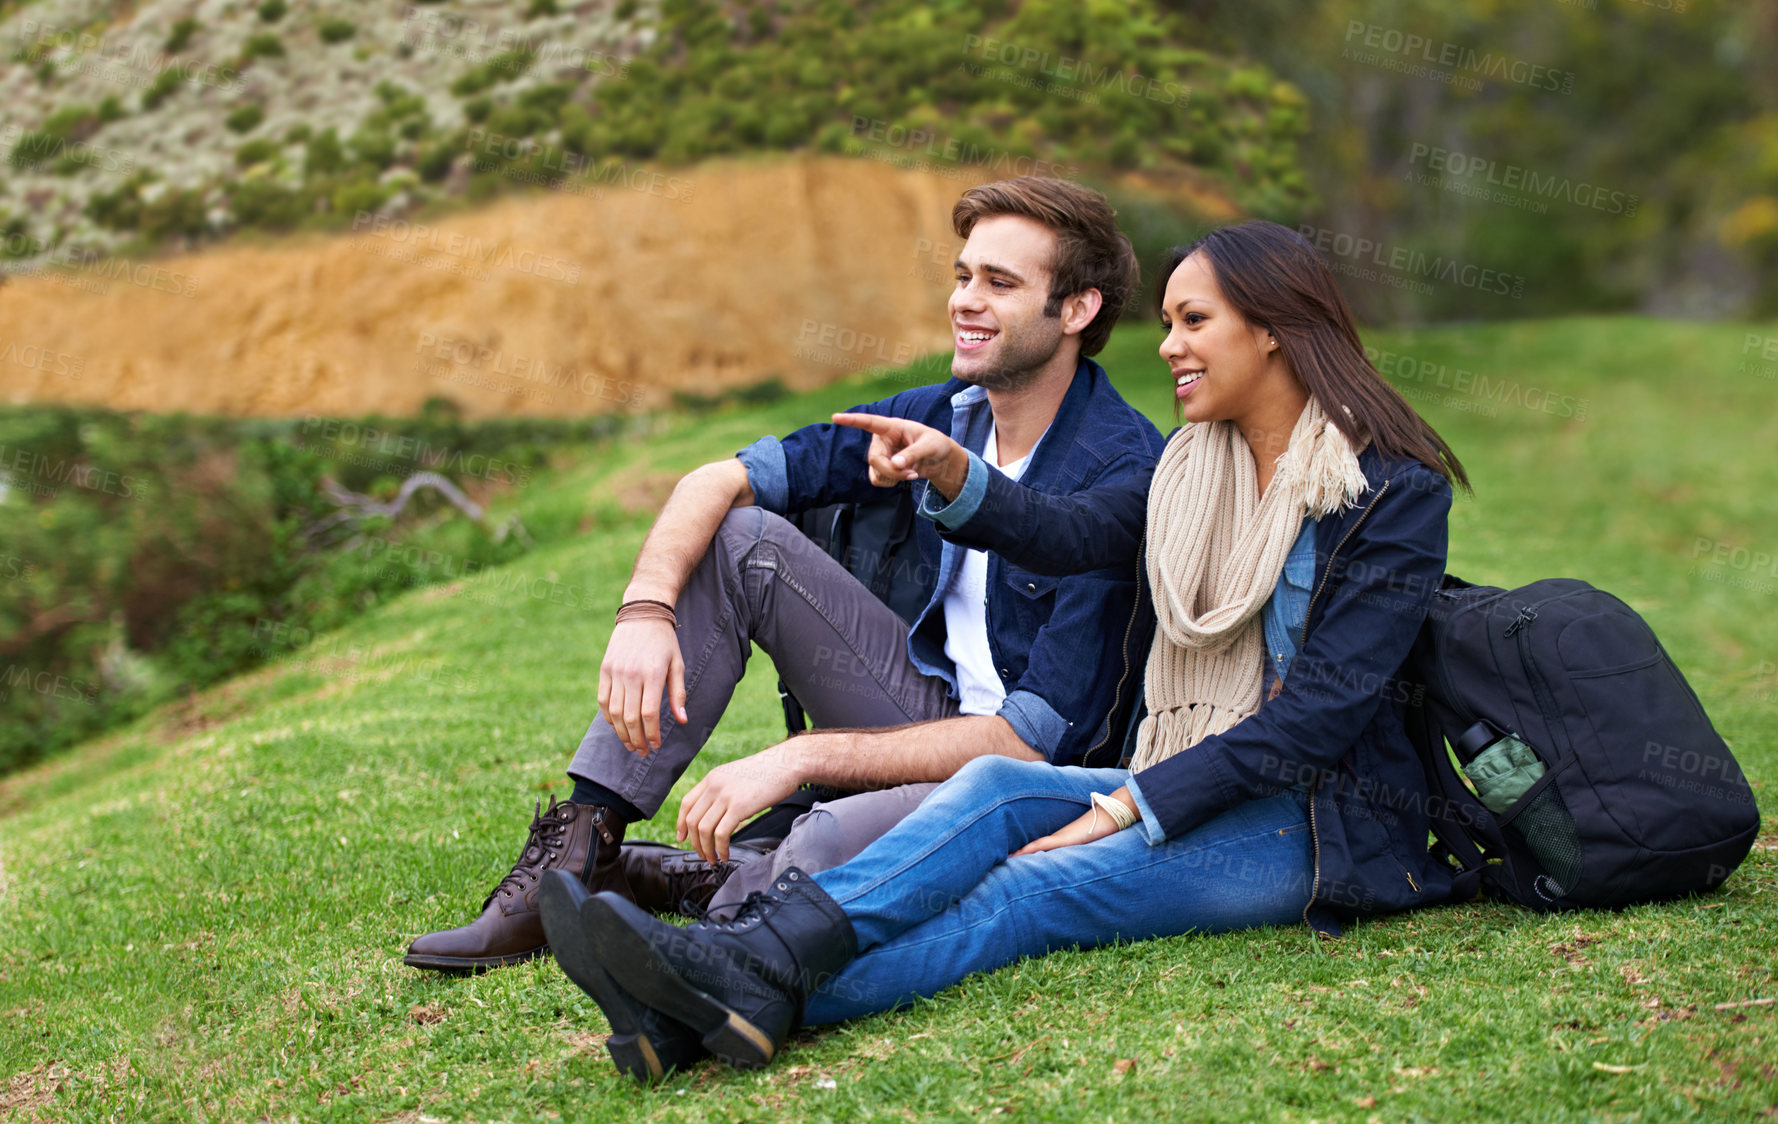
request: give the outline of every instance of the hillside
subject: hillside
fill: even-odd
[[[915,1009],[799,1036],[778,1066],[753,1074],[707,1066],[648,1091],[616,1076],[604,1054],[598,1010],[546,961],[463,979],[420,974],[399,964],[413,934],[458,920],[510,863],[533,798],[567,792],[561,767],[592,713],[597,664],[628,567],[666,483],[709,457],[906,385],[908,372],[890,370],[768,404],[695,418],[536,480],[499,511],[583,529],[581,536],[455,582],[411,593],[281,661],[0,783],[0,1112],[12,1119],[595,1120],[963,1119],[991,1114],[1070,1119],[1218,1119],[1751,1119],[1778,1106],[1771,1056],[1778,986],[1778,837],[1770,829],[1722,892],[1700,901],[1551,917],[1484,902],[1371,921],[1319,944],[1301,926],[1059,954],[968,981]],[[1451,570],[1482,583],[1580,575],[1620,595],[1648,617],[1739,757],[1769,822],[1778,775],[1778,630],[1772,576],[1748,563],[1774,521],[1778,463],[1743,452],[1775,443],[1768,380],[1744,367],[1745,338],[1778,336],[1778,326],[1575,319],[1367,334],[1379,361],[1464,457],[1478,493],[1453,509]],[[776,739],[783,731],[769,669],[757,664],[679,794],[712,765]],[[1117,333],[1104,361],[1126,396],[1169,429],[1169,387],[1149,325]],[[636,833],[666,838],[665,820]]]
[[[1,367],[0,386],[13,403],[56,402],[227,415],[413,415],[430,396],[448,396],[470,416],[514,414],[567,415],[659,408],[677,391],[707,395],[774,377],[795,388],[818,385],[867,366],[900,363],[943,345],[948,336],[943,308],[956,240],[949,228],[950,205],[978,173],[906,171],[873,161],[807,157],[768,162],[705,164],[632,189],[617,183],[584,193],[540,193],[425,222],[375,218],[342,237],[313,236],[275,245],[231,246],[143,263],[101,258],[87,268],[15,280],[0,289],[0,338],[36,350]]]
[[[1201,48],[1202,33],[1165,5],[871,1],[549,0],[431,3],[322,0],[41,0],[0,5],[0,96],[5,107],[0,142],[0,391],[13,403],[58,402],[222,414],[412,414],[431,396],[450,397],[469,415],[591,413],[658,406],[678,390],[699,395],[771,380],[805,388],[868,365],[901,363],[943,340],[936,299],[949,273],[949,204],[972,182],[1034,172],[1072,177],[1124,191],[1144,214],[1125,214],[1146,253],[1201,219],[1295,212],[1309,196],[1294,154],[1308,121],[1301,94],[1236,53]]]
[[[677,199],[664,172],[713,157],[772,152],[848,154],[971,174],[1157,172],[1271,214],[1308,198],[1294,152],[1307,120],[1300,94],[1241,57],[1203,49],[1191,25],[1159,3],[1084,7],[1055,0],[1025,2],[762,0],[553,0],[403,3],[398,0],[148,0],[142,3],[42,0],[0,6],[0,36],[11,48],[0,68],[6,174],[0,181],[0,261],[9,273],[88,268],[93,259],[209,244],[245,233],[351,229],[366,215],[411,219],[427,209],[545,187],[586,194],[613,182]]]

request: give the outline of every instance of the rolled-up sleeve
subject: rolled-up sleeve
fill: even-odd
[[[748,480],[756,505],[777,514],[786,514],[789,505],[788,490],[788,463],[782,444],[777,437],[767,435],[738,452],[736,456],[746,468]]]
[[[1166,832],[1143,794],[1135,777],[1131,776],[1126,783],[1126,787],[1136,804],[1141,817],[1140,829],[1149,845],[1156,846],[1166,841]]]
[[[1029,690],[1014,690],[1007,695],[998,712],[1028,746],[1044,755],[1045,759],[1055,762],[1060,748],[1071,724],[1040,696]]]
[[[926,487],[918,509],[922,515],[933,520],[948,530],[956,529],[975,515],[987,493],[989,467],[981,457],[974,453],[968,453],[968,467],[965,481],[957,497],[945,503],[941,494],[931,486]]]

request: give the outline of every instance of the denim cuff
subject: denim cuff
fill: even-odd
[[[1159,821],[1142,792],[1133,775],[1126,782],[1126,786],[1141,815],[1141,829],[1149,845],[1156,846],[1166,842],[1166,834]]]
[[[746,468],[748,481],[757,506],[777,514],[784,514],[788,508],[788,464],[782,445],[778,438],[767,435],[734,454]]]
[[[1028,746],[1042,754],[1053,763],[1056,752],[1071,724],[1038,695],[1026,690],[1015,690],[1006,696],[998,713]]]
[[[956,530],[976,514],[986,496],[988,467],[978,454],[968,452],[968,467],[965,481],[957,497],[946,504],[941,494],[928,483],[918,509],[922,515],[934,520],[947,530]],[[941,502],[934,506],[935,499]]]

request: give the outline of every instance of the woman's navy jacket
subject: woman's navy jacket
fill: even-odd
[[[1386,458],[1366,448],[1359,460],[1370,487],[1354,505],[1317,523],[1315,585],[1296,654],[1281,692],[1247,720],[1137,774],[1139,788],[1170,839],[1188,832],[1240,803],[1295,789],[1309,793],[1315,856],[1311,901],[1341,917],[1442,903],[1452,895],[1450,873],[1428,853],[1429,813],[1439,813],[1403,723],[1403,708],[1415,687],[1398,678],[1445,570],[1451,489],[1447,479],[1418,462]],[[1057,573],[1124,563],[1140,569],[1140,543],[1128,532],[1130,507],[1147,499],[1128,487],[1096,489],[1069,497],[1043,496],[993,472],[982,504],[966,524],[941,533],[959,545],[994,550],[1035,572]],[[1140,626],[1153,635],[1153,608],[1144,581]]]

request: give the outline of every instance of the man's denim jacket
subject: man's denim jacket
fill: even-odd
[[[987,616],[989,647],[1008,694],[999,712],[1026,743],[1054,764],[1079,764],[1094,746],[1093,763],[1115,764],[1133,690],[1146,654],[1147,629],[1133,628],[1138,586],[1134,567],[1123,565],[1060,578],[1026,570],[989,555]],[[1147,488],[1164,442],[1156,427],[1121,398],[1098,363],[1083,359],[1048,431],[1033,451],[1022,483],[1055,496],[1087,490],[1119,496],[1120,532],[1140,537]],[[943,679],[957,696],[956,668],[945,652],[943,598],[959,572],[964,550],[941,540],[938,528],[978,515],[990,468],[980,458],[992,418],[985,391],[953,378],[944,384],[916,388],[854,411],[911,419],[948,433],[973,454],[965,487],[949,505],[922,480],[914,485],[924,519],[915,520],[924,576],[930,575],[930,595],[909,636],[909,656],[921,672]],[[783,515],[871,496],[866,459],[870,434],[823,422],[797,430],[784,438],[765,437],[739,452],[758,506]]]

